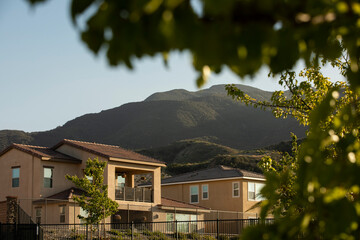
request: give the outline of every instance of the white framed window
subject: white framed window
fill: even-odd
[[[195,186],[190,186],[190,203],[199,203],[199,186],[197,185],[193,185]]]
[[[248,182],[248,200],[259,201],[264,200],[264,198],[260,193],[261,190],[264,186],[264,184],[262,183]]]
[[[65,223],[65,209],[66,205],[60,205],[59,208],[60,219],[60,223]]]
[[[87,218],[89,215],[87,211],[85,211],[81,206],[80,209],[80,214],[79,214],[82,218],[80,218],[80,222],[82,223],[86,223],[85,219],[84,218]]]
[[[240,197],[240,183],[238,182],[233,182],[232,185],[232,197]]]
[[[209,189],[208,184],[204,184],[203,186],[202,184],[202,200],[206,200],[209,199]]]
[[[39,224],[41,223],[42,210],[41,207],[39,208],[35,208],[35,211],[36,223]]]
[[[13,188],[18,187],[19,187],[20,170],[20,167],[12,167],[12,186]]]
[[[53,168],[51,167],[44,167],[44,187],[47,188],[52,188],[53,186]]]
[[[89,176],[85,175],[87,179],[88,179],[91,184],[93,183],[93,176]]]

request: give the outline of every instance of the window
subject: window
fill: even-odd
[[[53,168],[49,167],[44,167],[44,187],[47,188],[52,188],[53,186]]]
[[[14,187],[12,188],[19,187],[19,183],[20,171],[20,167],[13,167],[12,170],[12,187]]]
[[[65,223],[65,209],[66,205],[60,205],[59,207],[60,219],[60,223]]]
[[[88,179],[91,184],[93,183],[93,176],[87,176],[85,175],[87,179]]]
[[[261,183],[248,182],[248,199],[250,200],[259,201],[264,200],[263,196],[260,193],[261,189],[265,186],[263,185],[265,184]]]
[[[189,231],[189,215],[187,214],[176,214],[175,219],[178,221],[177,226],[177,231],[179,232],[188,233]]]
[[[80,207],[80,214],[78,214],[82,217],[80,220],[81,223],[86,223],[86,222],[83,218],[87,218],[88,216],[88,212],[84,210],[84,209]]]
[[[190,222],[191,220],[190,225],[190,232],[194,232],[197,231],[197,221],[196,223],[197,219],[197,215],[190,215]]]
[[[198,203],[199,201],[199,188],[196,184],[196,186],[190,186],[190,203]]]
[[[193,232],[197,230],[197,215],[183,214],[166,213],[167,228],[167,232],[174,232],[175,228],[175,220],[179,222],[176,223],[177,227],[177,231],[180,232],[186,233],[191,232]]]
[[[202,198],[203,200],[207,200],[209,197],[208,189],[208,185],[206,184],[207,185],[202,185]]]
[[[123,188],[125,185],[125,176],[124,178],[122,174],[118,174],[120,175],[117,175],[117,184],[116,182],[117,187]]]
[[[41,222],[42,209],[41,208],[37,208],[35,209],[36,219],[36,223],[38,224],[42,223]]]
[[[174,214],[172,213],[166,213],[166,221],[170,223],[167,223],[166,228],[167,232],[174,232],[175,226],[174,222],[173,224],[174,220]]]
[[[88,179],[91,184],[93,183],[93,176],[90,176],[86,175],[84,169],[83,170],[84,176]]]
[[[240,197],[240,183],[238,182],[233,182],[232,185],[232,196],[235,197]]]

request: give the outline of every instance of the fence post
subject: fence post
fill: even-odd
[[[88,239],[88,224],[86,224],[86,240]],[[74,223],[74,225],[75,225],[75,224]]]
[[[175,228],[176,240],[178,240],[178,233],[177,220],[175,220]]]
[[[131,225],[131,240],[133,240],[134,234],[134,223],[132,220]]]
[[[217,224],[217,239],[219,240],[219,220],[218,217],[216,222]]]
[[[36,239],[39,240],[40,240],[40,227],[38,222],[36,225]]]

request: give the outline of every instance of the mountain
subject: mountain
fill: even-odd
[[[180,89],[161,93],[156,93],[141,102],[129,103],[115,108],[81,116],[66,123],[62,126],[48,131],[27,133],[7,130],[0,131],[0,143],[7,145],[12,142],[22,143],[46,146],[51,146],[64,138],[118,145],[132,149],[147,148],[165,146],[176,141],[187,139],[205,139],[209,141],[238,149],[250,149],[259,148],[280,142],[290,140],[290,132],[295,133],[300,138],[305,136],[305,128],[301,126],[293,119],[276,119],[270,112],[252,108],[235,101],[231,97],[227,96],[224,85],[217,85],[208,89],[192,92]],[[264,99],[269,99],[272,93],[242,85],[237,85],[249,95]]]

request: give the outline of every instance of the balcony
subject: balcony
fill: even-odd
[[[116,187],[115,190],[115,200],[129,201],[140,202],[153,202],[153,193],[152,189],[146,188],[134,188],[128,187],[124,186],[126,187]]]

